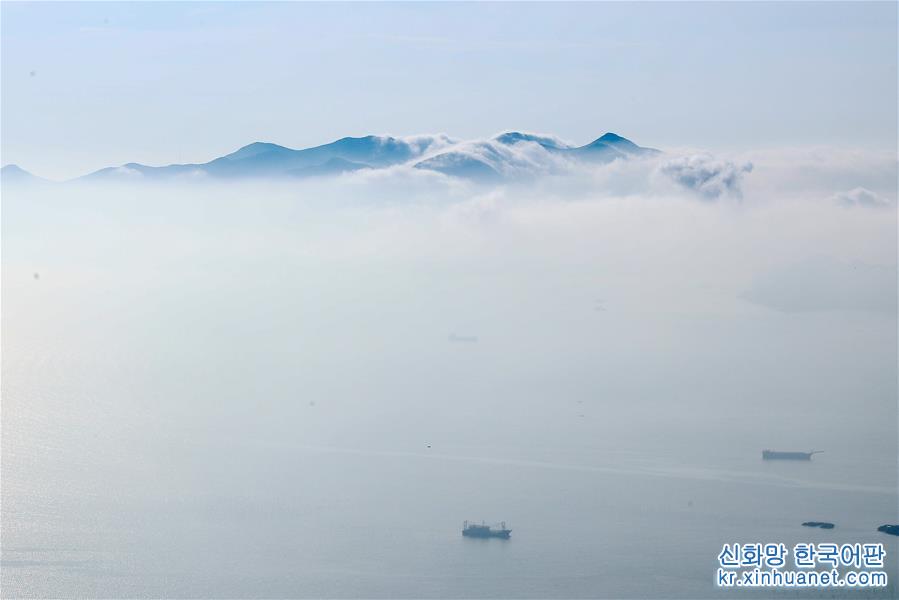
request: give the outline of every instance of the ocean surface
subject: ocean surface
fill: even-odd
[[[34,197],[6,194],[3,203],[2,420],[2,597],[7,598],[234,598],[555,598],[896,597],[898,539],[875,531],[883,523],[897,523],[896,312],[840,311],[781,312],[740,299],[739,256],[721,267],[677,254],[677,239],[662,238],[660,256],[590,246],[597,235],[570,224],[539,236],[531,226],[446,224],[446,207],[427,206],[411,216],[395,207],[360,212],[357,206],[300,211],[297,198],[186,198],[160,193],[153,203],[127,194],[73,198],[57,193]],[[715,587],[716,559],[724,542],[884,542],[891,585],[886,590],[736,592]],[[511,540],[473,540],[460,536],[463,520],[508,523]],[[764,448],[824,451],[809,462],[761,461]],[[837,523],[831,531],[804,528],[808,519]]]

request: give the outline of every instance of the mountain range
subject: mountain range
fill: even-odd
[[[593,163],[605,163],[621,158],[630,158],[658,154],[658,150],[642,147],[614,133],[607,133],[585,146],[573,146],[553,137],[519,132],[507,132],[486,140],[458,141],[443,135],[429,135],[400,138],[387,136],[346,137],[324,145],[302,149],[293,149],[272,143],[254,142],[226,155],[205,163],[177,164],[156,167],[133,163],[104,168],[78,178],[79,182],[126,181],[138,178],[156,180],[206,178],[226,179],[283,177],[296,178],[333,175],[365,169],[375,169],[404,165],[419,169],[439,172],[449,176],[481,181],[495,181],[523,173],[530,167],[559,159]],[[44,181],[13,164],[2,168],[2,181],[12,183]]]

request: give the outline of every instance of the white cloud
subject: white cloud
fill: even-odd
[[[413,150],[416,156],[420,156],[429,153],[440,151],[458,143],[459,141],[443,133],[438,134],[428,134],[404,136],[398,137],[397,139],[409,145]]]
[[[809,312],[843,310],[884,312],[896,314],[896,266],[874,265],[858,261],[843,261],[825,256],[817,256],[795,263],[777,267],[761,274],[755,278],[750,288],[742,297],[747,300],[783,312]]]
[[[858,187],[845,192],[839,192],[832,197],[836,202],[845,206],[854,207],[872,207],[876,208],[892,206],[892,201],[874,192],[863,187]]]
[[[670,159],[660,165],[659,171],[683,187],[694,191],[705,198],[714,200],[724,196],[729,196],[738,198],[742,197],[741,182],[743,174],[751,172],[753,168],[752,162],[739,163],[718,159],[709,154],[697,154]]]
[[[896,203],[897,163],[895,153],[875,150],[834,146],[828,147],[789,147],[746,151],[731,160],[752,162],[754,166],[752,177],[746,178],[743,188],[746,197],[758,202],[770,198],[787,197],[818,202],[832,200],[836,193],[862,187]]]
[[[143,174],[139,170],[126,166],[120,166],[113,169],[114,174],[118,176],[129,177],[143,177]]]

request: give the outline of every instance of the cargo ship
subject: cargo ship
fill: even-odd
[[[766,449],[762,451],[762,456],[763,460],[811,460],[812,455],[824,451],[801,452],[785,451],[775,451]]]
[[[494,528],[483,523],[479,524],[472,523],[465,521],[463,525],[462,535],[467,537],[482,538],[494,538],[510,539],[511,529],[508,529],[505,522],[500,523],[499,528]]]

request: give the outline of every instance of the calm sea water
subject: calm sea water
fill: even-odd
[[[153,209],[118,198],[74,208],[56,198],[24,204],[5,199],[3,224],[2,597],[456,597],[461,598],[730,597],[713,583],[721,545],[734,542],[883,542],[891,588],[850,594],[825,591],[823,597],[895,597],[897,539],[876,532],[877,525],[897,522],[895,315],[845,312],[783,313],[747,305],[728,292],[700,307],[602,269],[609,256],[583,261],[545,251],[522,261],[486,250],[449,256],[417,248],[384,254],[391,232],[354,254],[347,248],[379,227],[349,218],[352,235],[332,230],[328,219],[305,221],[283,203],[278,214],[263,214],[240,202],[213,213],[209,201],[193,211],[163,200]],[[459,535],[464,520],[506,521],[513,531],[511,540],[470,540]],[[826,451],[809,462],[765,462],[759,453],[764,448]],[[807,520],[834,521],[831,532],[800,527]],[[768,592],[759,597],[820,597],[822,593]]]

